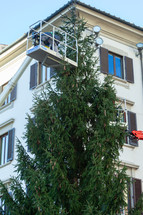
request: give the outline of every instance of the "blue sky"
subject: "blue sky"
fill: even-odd
[[[35,22],[44,19],[49,16],[69,1],[67,0],[25,0],[21,1],[17,0],[0,0],[0,44],[10,44],[17,40],[20,37],[29,30],[29,26]],[[121,18],[127,21],[135,24],[138,26],[143,27],[143,0],[81,0],[81,2],[85,3],[94,7],[101,10]]]

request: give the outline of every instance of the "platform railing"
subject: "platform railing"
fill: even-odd
[[[45,36],[45,41],[51,40],[52,42],[52,47],[51,45],[50,49],[57,52],[63,56],[63,58],[68,58],[78,63],[78,44],[77,39],[76,37],[71,35],[60,28],[50,23],[48,23],[45,21],[39,21],[37,22],[36,22],[29,27],[30,29],[28,33],[27,44],[27,50],[28,50],[33,46],[39,45],[40,46],[46,46],[46,43],[45,45],[43,39]],[[35,41],[34,39],[35,37]],[[56,49],[57,47],[57,51]]]

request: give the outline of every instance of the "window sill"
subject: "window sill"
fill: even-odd
[[[40,87],[40,91],[42,87],[43,89],[44,90],[46,83],[50,82],[48,81],[50,80],[46,81],[45,82],[38,85],[36,85],[38,86],[34,89],[39,90]]]
[[[138,146],[135,146],[128,144],[125,143],[124,146],[125,147],[133,149],[134,149]]]
[[[113,80],[115,80],[115,84],[121,86],[125,87],[125,88],[129,89],[129,84],[126,80],[119,78],[115,76],[111,76],[113,77]]]
[[[0,106],[0,113],[1,113],[9,109],[13,108],[13,106],[14,102],[11,102],[7,104],[2,106],[1,108]]]
[[[12,161],[8,161],[8,162],[2,165],[0,165],[0,168],[2,168],[10,164],[11,164]]]

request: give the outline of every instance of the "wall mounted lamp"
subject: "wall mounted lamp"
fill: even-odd
[[[94,26],[93,28],[93,32],[95,35],[95,43],[96,49],[100,47],[103,43],[103,39],[100,37],[98,37],[99,34],[101,30],[100,26]]]

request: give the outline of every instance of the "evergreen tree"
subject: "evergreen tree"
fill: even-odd
[[[83,37],[87,28],[85,21],[77,17],[74,7],[71,13],[71,17],[66,17],[62,28],[71,35],[76,36],[78,40],[78,67],[74,68],[69,65],[65,65],[56,71],[56,75],[52,79],[47,85],[47,90],[41,93],[41,95],[35,98],[32,113],[33,116],[28,116],[25,134],[25,140],[30,150],[29,155],[18,140],[17,147],[17,163],[16,167],[17,177],[11,179],[11,186],[12,196],[8,195],[7,190],[1,182],[4,203],[7,205],[7,214],[16,215],[96,215],[111,215],[120,214],[120,208],[126,205],[125,200],[126,185],[128,178],[124,169],[120,169],[119,152],[123,146],[125,136],[124,132],[125,128],[121,127],[120,119],[117,115],[116,94],[113,85],[111,77],[106,77],[103,83],[100,82],[98,68],[98,60],[95,56],[95,34]],[[72,54],[67,49],[67,54]]]

